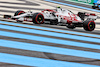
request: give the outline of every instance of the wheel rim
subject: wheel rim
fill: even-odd
[[[44,22],[44,18],[42,14],[38,14],[36,18],[36,22],[39,24],[43,23]]]
[[[37,19],[38,24],[39,23],[42,23],[43,19],[42,21],[43,18],[39,16]]]
[[[95,26],[95,23],[92,21],[91,20],[88,24],[88,28],[90,31],[94,30]]]

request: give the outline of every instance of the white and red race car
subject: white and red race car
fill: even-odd
[[[60,8],[59,6],[58,8],[54,9],[56,10],[46,9],[40,12],[36,12],[38,13],[30,11],[26,12],[19,10],[15,12],[14,16],[8,15],[4,15],[4,18],[9,19],[13,19],[17,21],[18,22],[26,21],[35,23],[36,24],[42,24],[46,22],[44,21],[50,21],[50,24],[53,25],[58,25],[56,24],[61,25],[66,24],[66,27],[72,29],[74,29],[76,27],[82,27],[87,31],[93,31],[95,28],[95,24],[94,20],[98,19],[97,18],[97,16],[95,14],[83,12],[78,12],[78,14],[75,14],[69,10]]]

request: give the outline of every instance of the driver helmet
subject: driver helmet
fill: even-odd
[[[56,11],[57,11],[61,10],[62,12],[62,8],[59,6],[57,6]]]
[[[62,8],[59,6],[57,6],[57,8]]]

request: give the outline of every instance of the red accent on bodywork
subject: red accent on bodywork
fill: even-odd
[[[72,16],[69,14],[70,17],[67,17],[67,16],[60,16],[63,17],[63,19],[67,20],[69,24],[71,22],[73,21],[81,22],[79,20],[77,20],[76,15],[73,14]],[[72,17],[73,16],[73,17]]]
[[[48,11],[49,11],[57,13],[56,11],[50,9],[46,9],[41,12]]]
[[[32,20],[28,20],[28,18],[24,17],[24,21],[32,22]]]
[[[89,15],[96,16],[95,14],[91,14]]]
[[[71,21],[67,21],[68,24],[71,24],[73,22]]]
[[[24,21],[27,21],[27,18],[24,17]]]
[[[21,11],[17,14],[20,15],[22,13],[26,13],[23,11]]]

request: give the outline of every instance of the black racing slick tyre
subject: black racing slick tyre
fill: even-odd
[[[14,16],[20,15],[26,13],[23,11],[19,10],[15,12]],[[24,21],[16,20],[18,22],[22,23]]]
[[[56,19],[54,20],[50,20],[50,25],[57,25],[58,24],[58,20]]]
[[[70,29],[73,29],[77,27],[73,24],[67,24],[66,27]]]
[[[19,10],[15,12],[14,16],[20,15],[26,13],[23,11]]]
[[[39,13],[35,13],[35,15],[34,13],[32,19],[33,23],[38,24],[43,24],[44,22],[44,18],[43,14]]]
[[[94,21],[90,21],[88,20],[83,22],[83,26],[84,30],[89,31],[93,31],[95,28],[95,22]]]

